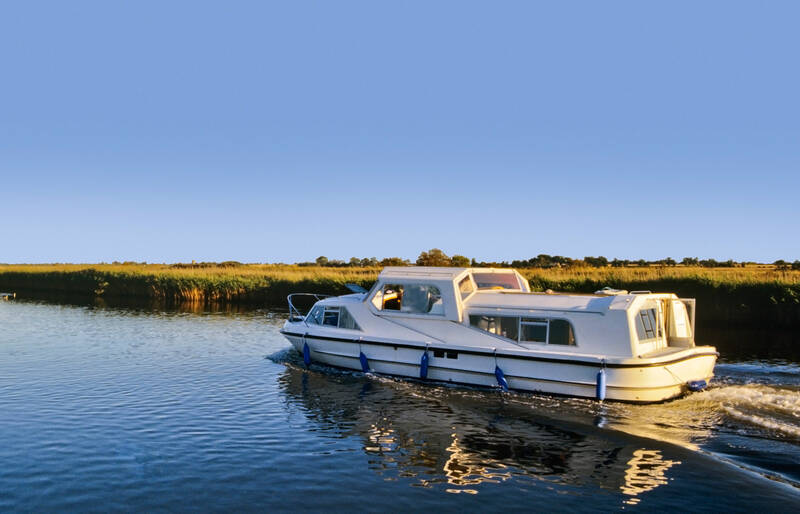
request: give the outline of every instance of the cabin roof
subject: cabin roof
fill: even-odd
[[[482,307],[489,309],[501,308],[522,310],[571,311],[603,313],[613,310],[626,310],[634,303],[635,295],[602,296],[598,295],[556,294],[495,291],[478,291],[465,302],[465,307],[469,309],[478,309]]]
[[[517,272],[510,268],[467,268],[445,267],[411,266],[403,267],[384,267],[379,276],[379,279],[395,279],[424,278],[440,280],[453,280],[466,272],[481,273],[494,273],[513,274]]]
[[[417,266],[408,266],[404,267],[385,267],[379,275],[379,279],[397,279],[420,278],[443,280],[452,280],[468,270],[468,268],[434,267]]]

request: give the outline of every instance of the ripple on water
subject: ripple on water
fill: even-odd
[[[787,477],[796,471],[797,437],[757,419],[796,426],[797,405],[790,385],[737,378],[757,371],[721,367],[722,386],[663,405],[638,406],[454,387],[304,365],[277,330],[284,317],[250,313],[213,314],[70,307],[18,302],[0,306],[0,460],[0,510],[265,510],[274,508],[374,510],[447,509],[493,510],[542,505],[558,508],[618,509],[636,504],[653,508],[695,507],[711,487],[728,495],[714,506],[733,508],[740,497],[759,498],[755,491],[771,491],[764,501],[797,502],[794,493],[778,490],[659,439],[722,454]],[[730,450],[731,444],[748,449],[748,460]]]

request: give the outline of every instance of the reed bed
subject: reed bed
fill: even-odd
[[[233,303],[256,305],[282,305],[290,292],[346,293],[347,282],[370,288],[381,268],[339,268],[268,264],[224,266],[204,266],[153,264],[43,264],[39,265],[0,265],[0,290],[39,294],[97,296],[106,298],[162,300],[166,302]],[[744,268],[709,268],[676,266],[664,267],[522,269],[521,273],[529,280],[532,289],[589,293],[606,286],[623,289],[668,292],[699,299],[698,318],[701,323],[713,322],[736,324],[800,327],[800,271],[777,270],[772,266],[752,266]]]
[[[528,278],[532,290],[547,290],[589,293],[605,287],[632,290],[648,290],[654,292],[673,292],[682,297],[696,298],[698,302],[698,323],[703,324],[715,324],[761,326],[765,328],[790,327],[800,327],[800,271],[784,271],[765,266],[745,268],[656,267],[648,268],[597,268],[554,270],[523,270],[523,275]]]

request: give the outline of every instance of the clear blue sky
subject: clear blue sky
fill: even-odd
[[[0,262],[51,262],[237,260],[248,262],[312,260],[321,254],[333,258],[402,256],[410,259],[432,246],[484,260],[526,258],[540,253],[648,259],[691,256],[764,261],[800,258],[800,39],[798,2],[531,2],[181,2],[5,2],[0,13]]]

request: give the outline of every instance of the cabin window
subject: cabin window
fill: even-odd
[[[313,308],[307,317],[306,322],[310,324],[314,324],[326,326],[356,330],[361,330],[358,325],[345,307],[337,306],[330,306],[328,307],[318,306]]]
[[[547,342],[548,328],[548,319],[532,318],[522,318],[521,323],[521,341],[530,342],[540,342],[545,343]]]
[[[382,291],[381,300],[382,310],[391,311],[397,311],[412,314],[431,314],[444,315],[444,310],[442,296],[440,290],[435,286],[424,284],[385,284]]]
[[[508,317],[485,315],[469,315],[470,323],[473,327],[519,342],[526,343],[531,342],[573,346],[577,344],[573,328],[569,321],[562,319]]]
[[[520,290],[522,289],[515,273],[483,273],[477,272],[471,274],[479,290],[494,289],[501,289]]]
[[[325,309],[323,317],[323,325],[338,327],[339,320],[339,316],[340,312],[338,307],[329,307]]]
[[[549,323],[549,331],[548,344],[563,345],[575,345],[575,338],[572,326],[568,321],[560,319],[551,319]]]
[[[339,328],[342,328],[354,330],[361,330],[355,320],[350,314],[348,310],[344,307],[340,307],[339,324]]]
[[[494,316],[484,315],[470,315],[470,324],[475,327],[500,336],[517,341],[519,333],[519,317],[513,317]]]
[[[324,309],[323,306],[315,306],[311,311],[306,318],[306,323],[317,324],[322,324],[323,314]]]
[[[661,336],[661,330],[658,321],[657,311],[654,307],[650,309],[643,309],[638,312],[636,316],[636,324],[637,334],[640,341],[643,341],[656,338]]]
[[[475,288],[471,279],[468,275],[458,283],[460,284],[458,285],[462,300],[469,296],[473,291],[474,293]]]

